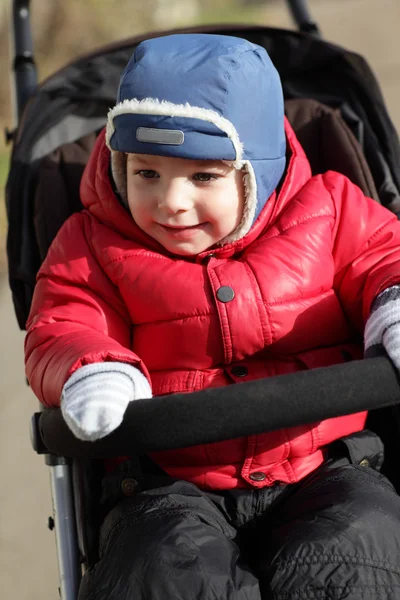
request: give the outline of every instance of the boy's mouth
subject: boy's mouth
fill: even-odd
[[[171,236],[178,238],[189,238],[197,232],[202,230],[206,227],[207,223],[203,222],[205,223],[201,223],[193,225],[165,225],[158,222],[158,225],[164,233],[166,233]]]
[[[204,223],[197,224],[193,225],[168,225],[159,223],[161,226],[167,229],[178,230],[188,229],[202,226]]]

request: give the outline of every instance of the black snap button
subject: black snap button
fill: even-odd
[[[125,478],[121,483],[121,490],[125,496],[133,496],[137,490],[138,488],[138,483],[135,479],[131,478]]]
[[[247,367],[238,365],[239,366],[234,366],[231,370],[231,374],[235,377],[244,377],[248,375],[248,371]]]
[[[217,290],[216,295],[219,301],[226,303],[232,301],[235,295],[234,290],[229,286],[222,286]]]
[[[252,481],[255,481],[260,482],[265,480],[266,478],[266,474],[262,472],[254,472],[250,474],[249,477]]]
[[[212,253],[207,255],[203,258],[203,263],[206,264],[208,264],[209,263],[211,259],[215,257],[215,254]]]

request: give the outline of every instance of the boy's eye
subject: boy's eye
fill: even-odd
[[[216,175],[208,173],[195,173],[197,174],[193,175],[193,179],[200,182],[208,182],[212,180],[216,180],[219,178]]]
[[[138,174],[144,178],[147,179],[154,179],[160,176],[158,174],[156,171],[152,170],[141,170],[136,172]]]

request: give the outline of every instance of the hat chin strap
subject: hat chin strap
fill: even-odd
[[[244,171],[243,180],[244,180],[245,198],[243,212],[241,220],[236,229],[218,243],[220,246],[235,242],[239,240],[245,236],[251,228],[254,220],[257,202],[257,185],[254,171],[250,161],[245,160],[241,162],[241,166],[235,164],[229,161],[225,161],[236,168]],[[129,210],[127,190],[127,154],[122,152],[115,151],[111,151],[111,168],[112,176],[122,204]]]

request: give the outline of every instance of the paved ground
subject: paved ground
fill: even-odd
[[[0,487],[0,597],[18,600],[44,600],[57,599],[57,571],[54,536],[46,527],[48,516],[52,513],[48,470],[42,458],[38,456],[31,450],[29,432],[30,415],[37,410],[38,403],[26,385],[23,370],[23,333],[18,331],[13,313],[7,280],[4,275],[0,280],[0,320],[1,340],[0,387],[0,461],[3,478]]]
[[[57,598],[57,570],[53,534],[46,529],[47,518],[51,511],[48,473],[42,459],[31,452],[28,429],[30,414],[36,410],[37,404],[24,382],[22,351],[23,335],[18,331],[11,303],[6,276],[0,279],[0,326],[2,347],[0,365],[0,458],[3,478],[0,488],[0,597],[18,600],[48,600]],[[325,38],[359,52],[368,59],[380,82],[393,120],[400,132],[400,38],[398,31],[400,24],[400,4],[397,0],[314,0],[310,4],[323,32]],[[279,3],[271,5],[269,25],[291,26],[289,20]]]

